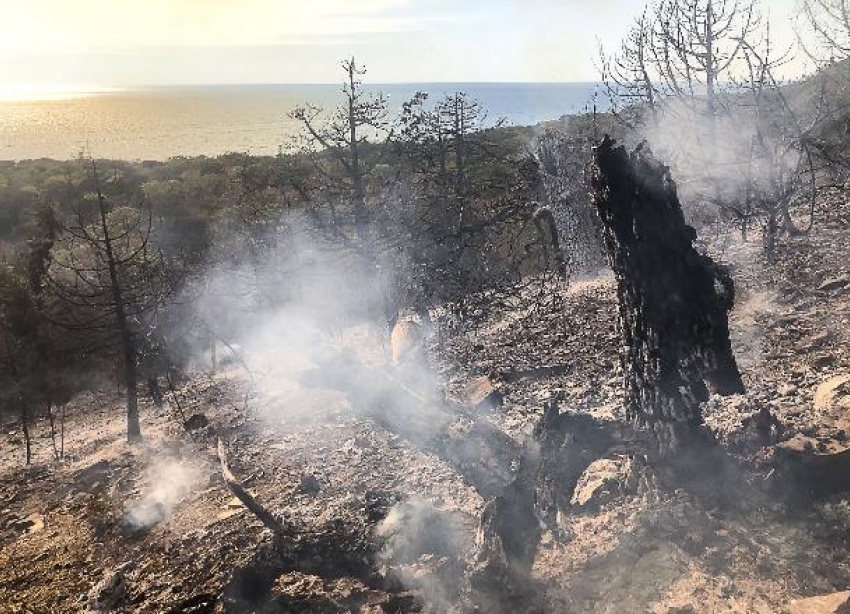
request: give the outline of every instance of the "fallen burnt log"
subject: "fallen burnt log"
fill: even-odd
[[[283,549],[287,535],[283,525],[261,504],[245,489],[232,472],[229,466],[226,447],[223,441],[219,438],[217,448],[222,477],[227,487],[236,498],[250,511],[272,532],[276,548],[279,550]]]
[[[601,423],[589,416],[576,414],[560,414],[556,402],[551,402],[547,406],[521,456],[514,479],[502,493],[487,503],[482,513],[477,532],[473,564],[469,577],[465,598],[467,605],[476,611],[501,612],[517,611],[522,612],[544,611],[541,595],[531,575],[543,527],[560,532],[559,521],[569,512],[571,495],[581,476],[591,463],[608,452],[619,438],[616,425]]]
[[[230,469],[225,444],[219,439],[218,450],[222,476],[228,489],[273,533],[272,545],[259,549],[247,564],[236,570],[224,590],[222,602],[225,612],[266,611],[289,611],[338,612],[343,604],[331,595],[326,584],[341,578],[354,579],[360,587],[360,594],[345,593],[346,608],[356,609],[368,602],[381,608],[382,612],[397,613],[419,611],[419,606],[414,597],[400,584],[380,573],[375,543],[366,525],[340,520],[330,520],[319,526],[306,526],[296,520],[290,520],[284,525],[243,486]],[[308,591],[299,588],[294,596],[273,589],[285,576],[314,579]]]
[[[436,392],[434,377],[420,370],[414,374],[395,371],[389,367],[381,369],[368,367],[352,356],[338,355],[325,361],[316,368],[302,373],[298,381],[305,387],[332,388],[345,394],[353,411],[360,417],[371,420],[383,428],[401,437],[419,449],[436,455],[456,470],[486,499],[498,495],[513,478],[512,465],[521,453],[519,446],[502,431],[460,405],[446,401],[444,397]]]

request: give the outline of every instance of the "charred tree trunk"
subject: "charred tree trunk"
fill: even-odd
[[[50,428],[51,445],[54,455],[54,460],[59,461],[62,459],[56,439],[57,434],[56,431],[55,418],[52,403],[48,402],[46,405],[46,412],[49,420]]]
[[[149,393],[155,406],[158,410],[162,410],[164,406],[164,400],[162,391],[157,376],[152,375],[147,378]]]
[[[65,424],[66,408],[66,404],[63,403],[61,411],[60,424],[60,459],[64,461],[65,435]]]
[[[113,240],[111,236],[107,216],[107,208],[105,198],[100,188],[96,168],[92,162],[93,173],[96,182],[100,221],[103,235],[102,242],[107,263],[112,297],[116,320],[124,361],[124,378],[126,386],[127,412],[127,437],[130,442],[138,441],[142,439],[139,415],[137,389],[138,385],[137,354],[134,336],[128,319],[124,295],[118,271],[118,262],[113,249]]]
[[[24,400],[21,404],[21,426],[24,437],[25,447],[26,464],[28,467],[31,463],[31,435],[29,429],[29,408],[27,403]]]
[[[779,227],[775,208],[771,207],[768,212],[764,233],[764,251],[766,260],[770,263],[775,262],[776,243]]]
[[[551,250],[555,266],[562,280],[568,279],[568,272],[566,260],[560,241],[556,222],[553,213],[549,208],[543,207],[538,210],[534,215],[534,221],[544,252],[546,259],[546,265],[550,267],[549,256]]]
[[[700,434],[703,421],[700,406],[712,392],[727,394],[743,392],[743,385],[732,351],[729,337],[728,314],[734,303],[734,285],[728,271],[694,249],[695,230],[685,222],[675,185],[667,169],[641,147],[630,155],[607,136],[596,150],[593,181],[595,206],[602,221],[605,246],[617,283],[619,318],[623,347],[621,358],[627,393],[627,416],[636,426],[649,428],[655,435],[662,453],[674,451]]]
[[[218,366],[217,351],[217,338],[213,335],[210,340],[210,346],[209,344],[210,354],[210,372],[213,376],[217,371]]]
[[[540,602],[539,588],[533,578],[532,570],[543,529],[551,530],[561,536],[565,527],[562,523],[571,506],[570,500],[575,487],[583,473],[593,461],[604,456],[621,437],[612,425],[598,422],[590,416],[560,412],[556,401],[548,403],[521,455],[514,478],[498,496],[488,501],[483,510],[476,535],[474,562],[468,579],[466,600],[475,607],[474,611],[487,612],[545,611]]]

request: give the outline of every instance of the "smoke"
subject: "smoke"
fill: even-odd
[[[423,498],[415,497],[394,506],[377,528],[377,534],[385,543],[379,557],[391,573],[411,589],[420,593],[429,611],[444,612],[452,611],[459,600],[460,582],[464,569],[464,553],[470,552],[473,540],[472,530],[464,526],[463,517],[456,513],[438,510]]]
[[[186,495],[201,481],[201,471],[196,467],[192,467],[174,458],[166,458],[155,461],[146,471],[145,480],[150,486],[144,496],[129,507],[125,512],[123,519],[126,524],[137,529],[145,529],[161,522],[167,521],[171,516],[175,508]]]
[[[772,102],[755,102],[750,94],[743,92],[729,92],[717,104],[720,111],[714,114],[708,113],[699,99],[668,99],[659,109],[656,117],[649,117],[636,136],[647,142],[656,157],[669,166],[686,213],[692,223],[699,224],[730,213],[737,217],[756,213],[780,199],[782,177],[790,176],[796,171],[801,154],[792,145],[790,118],[772,93],[763,94]]]
[[[228,253],[190,292],[198,318],[209,331],[209,337],[221,340],[228,362],[245,370],[253,404],[265,417],[276,422],[290,418],[316,420],[345,405],[346,382],[350,381],[352,365],[390,374],[389,320],[412,306],[402,301],[400,288],[410,283],[404,276],[407,260],[396,251],[376,243],[372,257],[365,257],[355,244],[321,232],[303,216],[287,213],[278,224],[270,225],[269,237],[253,238],[263,249],[248,249],[238,236],[223,252]],[[409,382],[435,382],[435,376],[428,370],[423,353],[411,353],[403,374],[394,371],[391,376]],[[362,379],[357,384],[361,398],[379,398],[386,391],[386,381]],[[209,339],[198,348],[194,363],[209,366]]]
[[[732,341],[735,354],[740,367],[744,369],[751,369],[758,365],[764,358],[764,345],[766,333],[766,323],[777,312],[778,308],[775,295],[771,292],[753,292],[732,312],[733,326]]]

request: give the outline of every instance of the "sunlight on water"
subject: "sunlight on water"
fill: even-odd
[[[23,102],[60,101],[118,91],[114,88],[106,88],[95,86],[76,86],[40,84],[34,85],[0,85],[0,103],[7,102]]]
[[[271,85],[267,86],[224,86],[170,87],[120,91],[101,88],[78,88],[69,92],[67,88],[0,88],[0,161],[41,158],[70,159],[85,151],[96,157],[136,160],[160,160],[175,156],[216,155],[232,152],[273,155],[290,143],[299,126],[288,115],[298,104],[309,103],[330,109],[338,100],[340,87],[336,85]],[[465,91],[482,103],[491,122],[501,118],[514,125],[530,125],[582,110],[593,97],[594,84],[415,84],[379,86],[388,95],[392,110],[396,110],[418,90],[430,91],[433,99],[457,90]]]

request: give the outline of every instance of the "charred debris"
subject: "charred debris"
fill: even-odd
[[[843,457],[787,452],[776,456],[766,466],[748,466],[733,458],[707,429],[700,409],[712,394],[733,395],[745,392],[730,342],[729,315],[735,301],[735,286],[728,270],[695,248],[696,231],[686,223],[670,171],[643,145],[631,153],[607,136],[595,150],[591,181],[607,257],[615,276],[625,420],[601,420],[573,409],[561,395],[553,395],[523,447],[477,414],[475,404],[486,401],[498,408],[497,383],[536,374],[504,373],[477,383],[466,404],[451,401],[437,386],[436,374],[406,368],[404,352],[394,355],[394,365],[378,368],[349,355],[334,355],[301,376],[301,386],[332,386],[346,397],[356,415],[376,424],[453,467],[486,500],[473,541],[465,553],[449,548],[434,574],[441,586],[439,601],[423,600],[422,592],[382,572],[381,551],[386,539],[380,526],[405,499],[396,493],[366,492],[366,518],[355,525],[332,521],[320,528],[302,526],[298,518],[281,518],[251,495],[229,468],[225,443],[218,441],[219,460],[225,485],[270,531],[273,541],[232,577],[224,599],[231,611],[277,611],[291,602],[270,597],[271,586],[282,573],[307,573],[326,578],[353,576],[374,590],[373,603],[386,613],[428,609],[476,612],[547,612],[546,591],[532,570],[543,532],[569,541],[568,522],[582,475],[594,462],[617,455],[630,459],[621,487],[635,493],[686,492],[725,513],[738,514],[768,502],[797,503],[848,489]],[[765,408],[744,422],[755,435],[775,442],[783,427]],[[301,602],[306,611],[332,611],[339,603]],[[544,230],[551,222],[544,213],[537,222]],[[555,242],[555,263],[563,263]],[[465,422],[460,437],[455,427]]]

